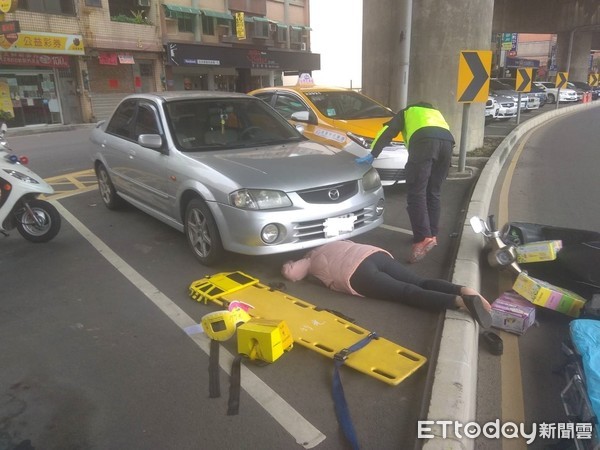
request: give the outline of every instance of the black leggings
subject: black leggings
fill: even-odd
[[[432,310],[451,309],[456,309],[456,296],[460,295],[461,286],[439,279],[426,279],[417,275],[385,252],[377,252],[366,258],[358,267],[350,279],[350,284],[355,291],[364,296],[378,299],[395,301],[413,306]]]

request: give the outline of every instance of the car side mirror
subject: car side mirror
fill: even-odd
[[[300,122],[316,125],[318,121],[316,117],[313,112],[307,111],[297,111],[292,114],[290,118],[295,121]]]
[[[295,112],[291,115],[291,119],[298,122],[304,122],[308,123],[309,121],[309,112],[307,111],[297,111],[299,112]]]
[[[138,138],[138,143],[142,146],[158,150],[162,148],[163,144],[162,137],[157,134],[141,134]]]

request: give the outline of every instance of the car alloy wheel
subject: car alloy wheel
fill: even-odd
[[[107,208],[113,210],[117,209],[121,206],[123,202],[116,192],[116,191],[106,168],[103,164],[99,164],[96,168],[96,175],[98,180],[98,184],[101,197],[103,202]]]
[[[224,251],[218,229],[215,221],[206,203],[200,199],[196,198],[191,200],[186,208],[185,219],[185,233],[189,244],[197,259],[204,265],[209,266],[218,262],[224,255]]]

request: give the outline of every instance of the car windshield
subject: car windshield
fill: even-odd
[[[220,99],[196,99],[172,101],[166,104],[165,111],[172,135],[176,145],[181,151],[190,152],[209,150],[253,147],[278,144],[306,139],[297,130],[271,108],[262,101],[254,98],[222,98]]]
[[[310,91],[305,94],[322,115],[332,119],[347,120],[392,117],[393,113],[388,109],[365,96],[353,91]]]

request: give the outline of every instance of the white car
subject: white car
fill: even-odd
[[[485,124],[489,124],[493,120],[498,118],[500,107],[500,105],[494,96],[488,96],[488,99],[486,103],[485,110]]]
[[[554,103],[557,101],[557,97],[560,96],[558,99],[559,102],[577,102],[579,99],[576,91],[572,89],[568,88],[561,88],[560,91],[555,87],[555,83],[551,82],[534,82],[535,85],[544,89],[547,95],[548,103]]]
[[[539,109],[541,105],[540,104],[540,100],[537,96],[531,95],[529,95],[526,107],[526,111],[529,111]]]
[[[509,119],[517,116],[518,108],[518,103],[512,97],[508,97],[497,95],[492,95],[492,97],[495,98],[499,105],[498,116],[496,117],[500,120],[509,120]]]

